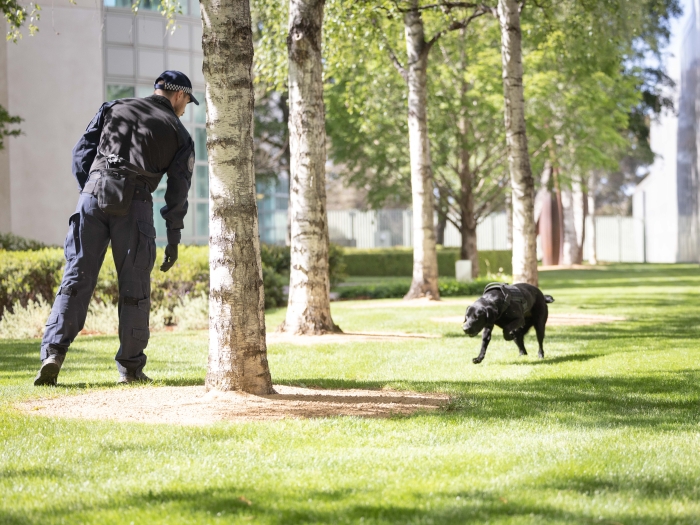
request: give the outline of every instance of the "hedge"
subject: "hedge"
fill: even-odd
[[[404,283],[385,283],[387,284],[345,286],[339,287],[334,290],[340,300],[363,299],[401,298],[405,296],[411,285]],[[469,282],[459,282],[452,278],[440,278],[438,284],[441,297],[450,297],[476,295],[481,295],[485,287],[490,281],[489,279],[479,279]]]
[[[399,248],[369,249],[359,249],[345,248],[344,259],[346,267],[346,273],[351,276],[402,276],[411,277],[413,265],[413,252],[411,248],[403,247]],[[512,274],[512,251],[479,251],[480,277],[485,277],[490,274]],[[455,263],[460,257],[458,248],[439,248],[438,253],[438,271],[440,276],[449,277],[455,277]]]
[[[0,233],[0,250],[19,251],[37,250],[51,247],[38,241],[37,241],[17,236],[11,233],[6,233],[4,234]]]
[[[31,251],[14,251],[0,250],[0,316],[18,300],[23,307],[30,301],[41,298],[52,304],[62,277],[65,260],[63,250],[59,248],[45,248]],[[178,305],[182,297],[192,294],[197,295],[209,292],[209,263],[207,246],[180,246],[178,262],[166,273],[157,270],[163,257],[163,250],[159,248],[157,252],[156,264],[151,275],[151,300],[154,309],[163,306],[171,310]],[[261,250],[266,308],[285,305],[284,287],[289,283],[289,247],[268,246],[263,244]],[[108,250],[98,278],[93,300],[103,303],[116,303],[118,299],[118,279],[110,249]],[[336,284],[343,279],[343,250],[332,244],[329,258],[332,284]]]
[[[0,251],[0,316],[18,300],[24,307],[30,299],[35,300],[41,297],[47,302],[52,303],[62,277],[65,260],[63,250],[59,248],[47,248],[34,251]],[[158,250],[156,266],[151,276],[152,286],[152,302],[155,307],[162,305],[171,308],[178,304],[180,297],[193,293],[208,292],[209,268],[207,248],[181,246],[178,261],[167,273],[160,272],[157,268],[162,260],[162,249]],[[104,303],[116,303],[118,299],[118,283],[116,270],[110,249],[108,250],[98,278],[93,300]]]

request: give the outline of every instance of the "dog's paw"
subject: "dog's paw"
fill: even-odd
[[[472,361],[474,364],[478,364],[482,362],[483,358],[475,357],[477,358],[473,358]]]
[[[544,359],[545,357],[543,353],[538,353],[538,358],[540,359]]]

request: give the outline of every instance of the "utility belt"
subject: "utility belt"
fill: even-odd
[[[94,195],[98,201],[98,206],[107,214],[117,216],[124,216],[128,213],[132,200],[152,202],[152,196],[147,186],[137,181],[137,176],[158,177],[165,172],[155,173],[148,172],[115,154],[106,155],[99,149],[97,154],[107,159],[107,167],[90,174],[89,179],[81,192]]]

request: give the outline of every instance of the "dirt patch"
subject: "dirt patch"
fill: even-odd
[[[383,390],[325,390],[285,386],[274,386],[277,394],[260,396],[236,392],[205,391],[204,386],[188,387],[118,387],[107,390],[100,390],[77,396],[66,396],[50,399],[40,399],[18,404],[20,410],[37,415],[82,419],[186,425],[203,425],[223,421],[274,420],[286,418],[316,418],[338,416],[349,416],[376,418],[434,410],[447,403],[449,399],[447,395]]]
[[[550,314],[547,322],[547,326],[585,326],[613,322],[624,321],[625,317],[588,314]],[[432,321],[439,322],[459,324],[461,325],[464,321],[464,316],[451,316],[445,317],[430,318]]]
[[[403,342],[411,340],[419,340],[439,338],[439,335],[425,334],[396,333],[378,332],[354,332],[318,335],[303,335],[299,336],[285,333],[273,332],[267,334],[266,340],[268,344],[281,343],[287,343],[305,345],[343,343],[372,342]]]

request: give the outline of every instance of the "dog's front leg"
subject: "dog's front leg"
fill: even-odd
[[[525,319],[521,316],[516,319],[507,325],[503,328],[504,336],[505,340],[510,341],[514,339],[516,335],[516,330],[517,330],[525,325]]]
[[[491,335],[492,333],[493,327],[488,327],[488,326],[484,328],[482,336],[482,345],[481,350],[479,356],[473,359],[473,364],[478,364],[483,361],[486,353],[487,348],[491,339]]]

